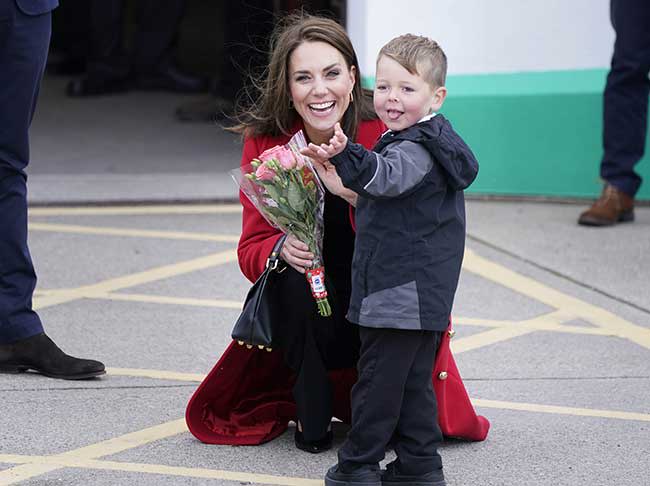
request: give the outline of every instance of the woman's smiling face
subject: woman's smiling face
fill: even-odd
[[[329,44],[319,41],[314,42],[304,42],[293,51],[289,60],[289,85],[290,93],[295,109],[304,122],[305,129],[310,140],[315,143],[323,143],[329,141],[333,133],[334,125],[341,120],[350,103],[350,94],[354,86],[356,73],[354,67],[348,67],[341,52]]]

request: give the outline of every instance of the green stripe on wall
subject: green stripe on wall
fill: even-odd
[[[536,72],[448,76],[447,85],[449,93],[442,111],[475,152],[480,164],[479,176],[468,192],[478,194],[566,197],[594,197],[599,194],[602,184],[599,178],[599,164],[602,153],[602,93],[605,83],[607,70],[582,70],[575,71]],[[638,199],[650,200],[650,147],[646,147],[646,155],[635,168],[645,181],[637,195]],[[370,87],[375,83],[373,78],[364,78],[364,85]]]

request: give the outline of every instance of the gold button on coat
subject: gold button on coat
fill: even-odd
[[[448,376],[448,373],[446,371],[442,371],[438,374],[438,378],[441,380],[446,380]]]
[[[452,329],[451,328],[448,332],[448,335],[450,339],[454,337],[456,333],[456,331]]]

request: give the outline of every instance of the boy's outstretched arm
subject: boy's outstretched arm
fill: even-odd
[[[336,166],[337,172],[341,178],[344,186],[364,197],[371,199],[380,199],[397,198],[406,196],[415,190],[433,166],[433,161],[428,151],[419,143],[408,141],[399,141],[379,153],[367,150],[363,145],[348,143],[344,151],[340,154],[331,158],[330,162]]]
[[[319,163],[321,163],[341,153],[345,148],[348,142],[348,138],[343,131],[339,123],[335,123],[334,134],[328,144],[317,145],[313,143],[310,143],[307,148],[300,149],[301,154],[309,157]]]

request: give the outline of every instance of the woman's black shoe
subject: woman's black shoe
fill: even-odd
[[[333,434],[330,429],[323,438],[313,441],[309,441],[304,439],[303,433],[296,428],[294,438],[296,447],[301,450],[312,453],[319,453],[331,449],[333,440]]]

